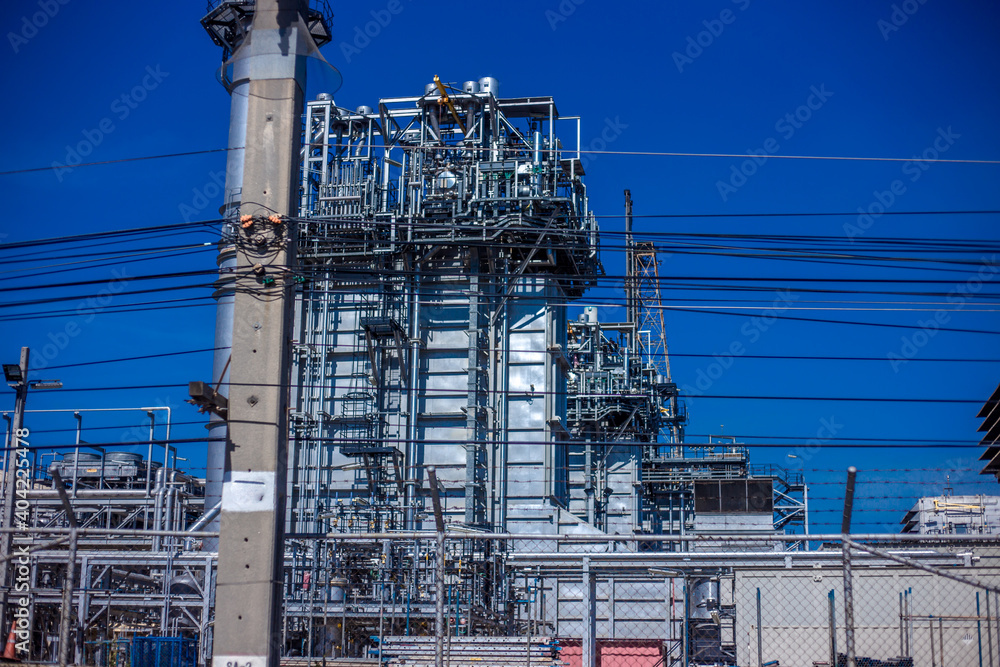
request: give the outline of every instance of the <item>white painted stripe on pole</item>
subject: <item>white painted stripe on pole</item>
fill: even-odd
[[[222,505],[222,512],[260,512],[264,511],[273,512],[275,508],[275,472],[253,472],[233,471],[226,474],[223,482]],[[248,667],[242,663],[236,667]],[[257,667],[255,664],[249,667]]]
[[[214,655],[212,662],[212,667],[266,667],[267,661],[267,656],[229,655]]]

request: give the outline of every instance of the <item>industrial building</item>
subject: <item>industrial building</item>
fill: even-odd
[[[945,495],[944,496],[920,498],[911,510],[907,512],[902,521],[903,527],[901,532],[925,535],[993,535],[1000,534],[1000,497],[992,496]]]
[[[588,198],[580,141],[584,118],[561,114],[553,97],[506,90],[491,76],[446,84],[436,77],[396,96],[345,108],[326,92],[304,104],[294,267],[259,267],[261,285],[291,276],[295,283],[280,652],[288,659],[378,661],[404,638],[433,635],[436,605],[446,600],[449,638],[500,644],[508,637],[550,637],[562,643],[570,665],[599,643],[602,656],[624,651],[636,665],[749,665],[740,651],[753,613],[749,590],[762,570],[829,567],[832,555],[806,551],[807,489],[801,475],[750,462],[748,450],[730,438],[695,444],[686,441],[684,403],[671,376],[655,246],[631,238],[631,199],[627,192],[626,319],[602,322],[595,308],[574,306],[603,273],[600,230]],[[43,530],[68,520],[51,475],[62,477],[79,524],[109,531],[80,538],[73,646],[78,661],[111,666],[131,634],[197,639],[197,664],[211,663],[217,542],[182,534],[216,526],[223,497],[226,419],[216,411],[210,425],[206,479],[189,477],[167,455],[161,464],[135,453],[73,451],[32,473],[30,526]],[[235,256],[256,239],[238,217],[253,203],[241,201],[242,153],[232,151],[219,256],[217,349],[232,346]],[[61,551],[32,556],[31,658],[53,659],[66,560]],[[214,2],[202,23],[229,59],[247,39],[254,15],[252,1]],[[241,73],[222,68],[234,100],[231,147],[250,140],[240,126]],[[435,554],[433,496],[438,495],[449,538],[444,561]],[[317,44],[330,37],[329,15],[311,9],[306,21]],[[230,364],[224,350],[216,358],[212,381],[225,394]],[[445,589],[434,581],[443,569]]]

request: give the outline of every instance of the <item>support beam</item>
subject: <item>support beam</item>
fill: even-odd
[[[237,248],[237,262],[229,408],[229,428],[223,484],[213,664],[218,667],[278,667],[281,650],[280,622],[288,432],[288,396],[291,321],[294,301],[295,227],[288,219],[297,213],[297,178],[304,90],[304,59],[313,46],[302,16],[305,3],[300,0],[257,0],[251,34],[233,58],[248,65],[245,160]]]
[[[22,347],[18,368],[20,376],[12,385],[16,392],[14,417],[10,425],[10,434],[9,445],[5,453],[3,513],[2,525],[6,530],[15,526],[14,516],[19,453],[27,454],[28,439],[27,434],[23,427],[25,407],[28,390],[28,379],[30,351],[29,347]],[[0,589],[4,590],[0,610],[0,626],[5,629],[9,627],[7,623],[7,613],[9,609],[9,596],[7,592],[12,583],[12,571],[9,561],[4,561],[0,566]],[[8,558],[12,555],[13,533],[4,531],[0,536],[0,556]],[[9,374],[5,364],[4,373]]]
[[[596,652],[596,597],[597,593],[596,578],[590,567],[590,558],[585,556],[583,560],[583,625],[582,648],[582,667],[597,667]]]

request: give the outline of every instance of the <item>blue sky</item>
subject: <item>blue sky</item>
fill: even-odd
[[[998,164],[793,160],[770,156],[794,155],[911,158],[927,154],[955,160],[1000,159],[1000,46],[995,2],[910,2],[766,3],[755,0],[676,3],[552,1],[485,4],[397,1],[335,4],[334,40],[323,52],[344,76],[338,104],[375,106],[379,98],[420,94],[436,73],[447,82],[495,76],[502,96],[553,95],[563,115],[582,115],[583,146],[597,148],[603,130],[609,151],[767,155],[768,159],[597,154],[587,164],[588,189],[610,246],[620,245],[622,189],[631,188],[639,233],[820,235],[857,248],[873,239],[979,239],[999,243],[998,215],[884,215],[859,222],[857,216],[656,218],[663,214],[840,213],[886,205],[891,212],[999,210]],[[988,311],[1000,290],[986,252],[961,256],[970,264],[896,262],[894,268],[693,254],[663,236],[661,275],[690,278],[762,278],[759,292],[700,292],[664,286],[667,306],[724,306],[739,316],[669,309],[666,322],[672,352],[723,356],[672,358],[674,380],[690,388],[690,441],[723,432],[751,444],[779,444],[753,450],[753,462],[801,466],[813,486],[815,529],[833,527],[846,465],[860,467],[861,526],[891,529],[917,496],[941,493],[949,469],[956,492],[996,493],[996,481],[979,476],[976,448],[886,449],[911,440],[976,442],[978,405],[969,403],[757,400],[753,396],[986,399],[1000,380],[1000,363],[926,362],[928,358],[997,359],[998,313]],[[202,438],[201,418],[185,402],[187,381],[210,375],[210,353],[188,354],[142,361],[61,368],[67,364],[211,348],[214,316],[210,305],[114,315],[114,308],[137,302],[205,296],[204,276],[167,281],[137,281],[144,274],[209,270],[215,265],[211,233],[174,228],[188,219],[213,219],[222,200],[214,181],[225,166],[223,152],[204,155],[0,175],[7,213],[0,228],[4,243],[108,230],[161,226],[163,231],[120,248],[157,253],[64,272],[91,250],[74,247],[32,257],[0,246],[8,267],[0,317],[68,307],[68,316],[7,320],[0,329],[3,362],[15,362],[21,345],[29,345],[40,362],[35,379],[60,378],[67,389],[32,394],[31,409],[173,406],[176,438]],[[9,95],[0,115],[5,131],[0,172],[69,163],[74,146],[92,147],[85,160],[100,161],[222,148],[226,144],[229,98],[215,78],[221,55],[199,25],[204,2],[161,4],[16,1],[0,8],[0,65]],[[86,415],[88,442],[133,441],[147,420],[140,412]],[[74,418],[68,414],[30,418],[37,446],[72,442]],[[802,287],[954,292],[953,298],[870,294],[821,296],[781,291]],[[772,305],[788,316],[898,325],[891,328],[782,319],[753,321]],[[876,357],[877,361],[754,359],[752,355]],[[609,248],[602,256],[609,275],[622,274],[622,253]],[[612,282],[580,303],[607,303],[620,297]],[[9,307],[13,301],[70,296],[62,303]],[[45,291],[28,286],[86,280],[90,285]],[[943,282],[856,284],[856,278]],[[886,356],[911,350],[913,362],[893,365]],[[156,388],[91,392],[87,388],[149,385]],[[200,445],[181,447],[195,469]],[[620,320],[622,310],[605,306],[602,317]],[[168,291],[129,295],[120,292],[162,287]],[[0,407],[12,408],[13,392],[6,391]],[[795,452],[811,438],[824,446]]]

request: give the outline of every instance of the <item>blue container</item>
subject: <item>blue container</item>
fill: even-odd
[[[196,667],[197,661],[197,639],[184,637],[157,637],[153,636],[145,637],[136,636],[132,638],[131,656],[130,667]]]

